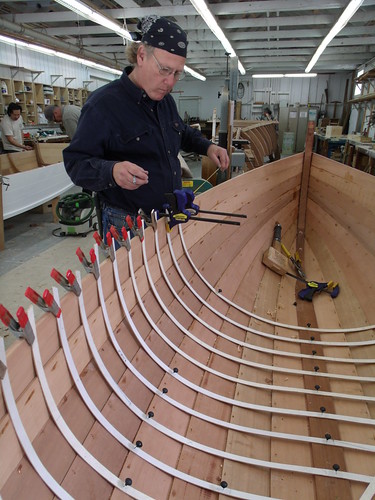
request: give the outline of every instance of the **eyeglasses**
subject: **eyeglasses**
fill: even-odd
[[[154,54],[151,54],[155,61],[158,67],[159,73],[160,75],[164,76],[168,76],[173,75],[174,79],[178,81],[179,80],[183,79],[185,75],[185,71],[175,71],[167,67],[165,67],[161,66]]]

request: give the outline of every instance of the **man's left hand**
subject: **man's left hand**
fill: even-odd
[[[229,166],[229,157],[226,149],[215,144],[211,144],[208,149],[207,151],[207,155],[217,166],[222,171],[226,170]]]

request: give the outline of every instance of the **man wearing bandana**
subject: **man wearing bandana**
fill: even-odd
[[[152,209],[162,210],[166,200],[164,194],[181,188],[181,170],[178,154],[180,150],[209,156],[222,171],[228,168],[229,160],[226,150],[205,139],[198,131],[185,124],[179,116],[175,102],[170,93],[177,81],[183,77],[188,43],[184,31],[176,24],[159,16],[149,16],[141,21],[138,26],[141,31],[141,43],[134,42],[127,47],[127,57],[133,68],[126,68],[121,78],[100,88],[90,96],[83,108],[76,132],[71,143],[64,151],[64,161],[67,172],[76,185],[98,193],[102,209],[103,232],[105,236],[111,224],[120,229],[125,223],[125,216],[136,217],[140,208],[148,215]]]

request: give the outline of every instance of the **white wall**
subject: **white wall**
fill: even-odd
[[[63,75],[55,83],[56,86],[65,86],[65,82],[64,78],[75,78],[67,85],[71,88],[84,88],[84,81],[94,81],[87,86],[88,90],[92,91],[101,86],[117,78],[114,74],[94,69],[60,58],[50,56],[33,51],[0,42],[0,76],[7,78],[12,78],[12,74],[9,67],[19,67],[36,72],[41,71],[43,72],[35,79],[35,83],[51,84],[51,79],[52,75]],[[17,80],[30,79],[30,72],[20,72],[13,78]]]
[[[250,77],[240,77],[238,81],[244,83],[245,93],[242,99],[241,119],[251,119],[252,101],[266,102],[271,104],[285,101],[289,106],[299,104],[322,105],[322,110],[326,111],[328,117],[333,118],[334,106],[330,104],[326,105],[325,90],[328,86],[328,102],[336,101],[344,102],[346,83],[348,79],[348,92],[350,92],[352,73],[343,73],[335,74],[320,75],[314,78],[296,78],[254,79]],[[178,105],[180,100],[193,96],[200,96],[200,116],[202,120],[211,118],[214,107],[220,117],[221,104],[217,92],[222,92],[224,85],[224,79],[208,79],[204,82],[189,78],[177,83],[174,88],[173,95]],[[342,104],[336,104],[336,117],[341,118]]]

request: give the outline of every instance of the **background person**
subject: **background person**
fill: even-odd
[[[66,105],[61,107],[56,105],[50,105],[45,108],[44,114],[46,118],[49,122],[54,122],[62,124],[65,131],[71,140],[74,135],[77,128],[78,121],[81,113],[81,108],[75,105]]]
[[[265,107],[263,111],[263,115],[262,119],[264,120],[271,121],[274,119],[271,109],[269,107]]]
[[[8,106],[7,113],[3,118],[0,124],[0,128],[3,145],[3,153],[10,153],[19,152],[25,150],[32,150],[32,147],[24,145],[23,132],[23,120],[21,115],[22,111],[22,107],[17,103],[11,102]]]
[[[187,48],[186,34],[178,25],[162,17],[150,16],[138,24],[142,34],[141,43],[133,42],[127,49],[127,58],[134,68],[126,68],[120,78],[93,92],[84,106],[75,136],[63,153],[66,170],[75,184],[98,193],[102,208],[104,236],[112,224],[120,230],[125,224],[126,214],[135,217],[141,207],[147,215],[154,209],[161,210],[166,200],[164,194],[181,188],[181,168],[178,156],[180,150],[209,156],[223,171],[230,165],[227,151],[204,138],[199,131],[185,124],[178,113],[175,101],[170,94],[176,82],[183,77]]]

